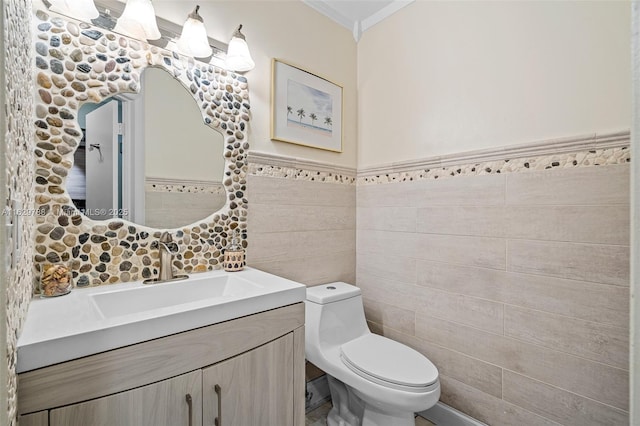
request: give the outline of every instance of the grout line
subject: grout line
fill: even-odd
[[[630,243],[625,244],[621,244],[606,242],[577,241],[564,239],[565,240],[558,239],[554,240],[542,238],[524,237],[483,234],[459,234],[451,233],[429,232],[425,232],[406,230],[390,230],[389,228],[367,227],[361,227],[357,229],[363,231],[370,231],[389,234],[412,234],[418,236],[425,235],[429,235],[445,237],[464,238],[489,239],[494,240],[504,240],[542,242],[553,244],[568,244],[592,246],[630,247]]]
[[[497,333],[474,327],[470,325],[449,320],[433,315],[427,315],[430,317],[453,324],[457,326],[466,328],[483,333],[492,335],[502,339],[516,341],[528,345],[540,348],[572,357],[585,361],[600,365],[623,372],[628,372],[628,370],[615,366],[574,354],[545,346],[509,336],[503,336]],[[435,343],[441,346],[441,343]],[[421,338],[417,334],[416,337]],[[423,340],[427,339],[422,338]]]
[[[508,372],[519,376],[524,377],[532,381],[543,384],[543,385],[552,387],[557,389],[571,394],[580,398],[582,398],[613,409],[624,413],[628,413],[628,410],[623,409],[601,401],[592,398],[564,388],[559,386],[542,381],[538,379],[533,378],[524,374],[505,368],[503,369]],[[515,403],[505,400],[511,404],[516,405]]]

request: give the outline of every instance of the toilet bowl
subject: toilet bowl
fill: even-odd
[[[428,359],[418,352],[402,344],[370,332],[366,323],[360,289],[347,283],[337,282],[308,288],[305,303],[305,352],[308,360],[327,373],[333,406],[326,420],[329,426],[415,426],[414,414],[432,407],[439,400],[440,388],[437,369]]]

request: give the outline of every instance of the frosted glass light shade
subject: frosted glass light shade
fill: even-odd
[[[50,6],[49,10],[83,21],[89,21],[99,16],[99,13],[93,1],[94,0],[50,0]]]
[[[160,39],[161,35],[157,25],[155,13],[151,0],[127,0],[125,8],[121,16],[117,21],[114,31],[137,39],[146,40],[155,40]]]
[[[198,58],[205,58],[211,56],[213,52],[208,40],[207,32],[202,19],[198,14],[199,6],[198,5],[188,17],[183,26],[181,35],[177,42],[178,51],[186,55]]]
[[[254,68],[255,64],[250,54],[248,46],[244,35],[240,31],[243,25],[240,25],[238,29],[237,29],[229,43],[225,64],[228,69],[240,72],[248,71]]]

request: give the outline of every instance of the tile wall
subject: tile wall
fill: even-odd
[[[357,185],[357,285],[362,288],[371,329],[411,346],[428,356],[441,371],[442,401],[490,425],[628,425],[629,237],[629,163],[611,164],[596,161],[584,167],[553,168],[435,179],[421,179],[385,184]]]
[[[215,212],[225,205],[226,199],[226,191],[221,183],[213,184],[187,185],[177,180],[173,180],[170,184],[164,184],[150,183],[148,179],[145,188],[145,225],[152,228],[180,228],[186,223],[195,223]]]
[[[247,255],[247,265],[309,285],[314,285],[334,281],[355,282],[355,226],[356,222],[355,197],[356,189],[352,179],[339,179],[315,180],[316,172],[305,174],[305,168],[300,168],[296,175],[257,175],[256,170],[260,166],[250,165],[247,187],[250,204],[248,216],[248,231],[250,239]]]

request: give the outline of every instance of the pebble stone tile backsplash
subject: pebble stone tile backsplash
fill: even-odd
[[[10,209],[21,209],[25,212],[33,210],[33,196],[34,164],[32,157],[35,146],[33,139],[33,82],[34,78],[32,45],[30,35],[32,16],[31,2],[20,0],[2,2],[4,27],[4,46],[4,78],[0,80],[4,81],[4,110],[0,113],[5,115],[5,122],[0,131],[4,132],[5,154],[5,172],[6,203],[3,207],[6,213]],[[17,398],[17,380],[15,372],[17,357],[17,338],[25,319],[32,292],[33,272],[33,250],[34,224],[30,217],[22,217],[18,242],[9,237],[6,242],[6,255],[12,257],[14,265],[6,271],[5,281],[2,286],[6,294],[6,330],[7,344],[5,353],[8,376],[2,375],[2,385],[7,387],[6,400],[0,399],[6,410],[9,426],[16,426]],[[19,203],[19,205],[9,203],[9,199]],[[4,417],[0,415],[0,424]],[[9,216],[3,216],[4,220]]]
[[[225,174],[223,184],[227,196],[224,208],[200,222],[174,230],[172,234],[179,250],[174,257],[174,266],[181,274],[221,268],[227,237],[236,228],[241,229],[242,243],[246,248],[247,199],[245,195],[248,151],[247,130],[250,119],[250,108],[247,80],[242,76],[157,47],[81,23],[70,22],[37,10],[35,20],[35,45],[36,85],[35,92],[36,179],[35,184],[36,224],[35,267],[37,276],[43,263],[65,261],[72,269],[76,286],[81,287],[145,279],[156,275],[159,266],[157,244],[161,231],[119,220],[94,221],[83,215],[75,208],[65,188],[65,181],[72,166],[74,149],[79,145],[82,135],[77,119],[78,110],[84,102],[97,103],[118,93],[139,91],[141,74],[146,67],[160,67],[178,79],[193,96],[201,110],[206,124],[222,133],[225,139]]]

